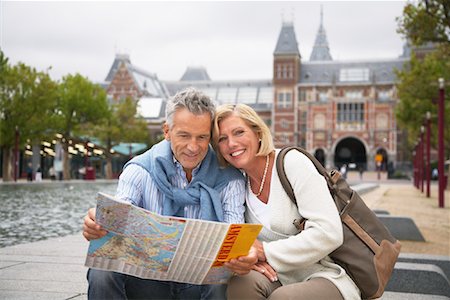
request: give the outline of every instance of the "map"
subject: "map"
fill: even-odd
[[[223,262],[239,256],[247,254],[249,249],[262,227],[258,224],[231,224],[174,217],[162,216],[132,205],[100,192],[97,198],[96,221],[109,233],[102,238],[90,242],[85,265],[92,268],[115,271],[143,278],[191,283],[195,284],[214,283],[225,283],[231,274],[227,269],[223,267]]]

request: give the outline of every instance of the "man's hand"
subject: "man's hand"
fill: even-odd
[[[254,242],[252,247],[256,248],[258,260],[260,262],[265,262],[267,260],[265,254],[264,250],[263,245],[260,241],[256,239]]]
[[[247,256],[241,256],[237,258],[232,259],[228,262],[224,262],[224,266],[231,270],[233,272],[239,275],[244,275],[250,272],[250,271],[253,267],[258,261],[257,252],[256,248],[252,246]]]
[[[83,231],[83,235],[87,241],[100,238],[107,234],[106,230],[102,229],[100,225],[96,224],[95,220],[96,210],[95,208],[90,208],[87,214],[84,218]]]

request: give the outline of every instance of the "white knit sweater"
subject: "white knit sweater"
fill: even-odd
[[[270,229],[264,227],[258,238],[263,242],[264,250],[269,264],[276,270],[280,282],[284,285],[300,282],[316,277],[326,278],[335,284],[345,299],[360,299],[359,289],[341,267],[333,262],[327,255],[342,244],[343,240],[342,224],[336,207],[327,187],[325,179],[319,174],[310,160],[300,152],[293,150],[287,153],[284,164],[286,174],[295,192],[298,208],[290,199],[283,189],[274,164],[271,176],[271,182],[269,200],[267,204],[270,211]],[[261,223],[247,202],[246,223]],[[300,216],[307,219],[305,228],[300,234],[292,223],[295,218],[299,220]],[[278,149],[276,155],[280,154]]]

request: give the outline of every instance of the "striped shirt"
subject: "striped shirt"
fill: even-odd
[[[146,170],[135,164],[131,164],[124,169],[120,176],[117,190],[116,197],[137,206],[162,215],[163,208],[164,194],[157,189],[157,185]],[[227,186],[223,188],[220,194],[224,216],[224,222],[229,223],[244,223],[245,184],[245,180],[234,180],[229,182]],[[183,188],[190,187],[184,170],[178,161],[174,161],[176,168],[176,175],[172,178],[171,183],[174,187]],[[200,205],[187,205],[184,209],[184,218],[199,219],[200,213]],[[199,166],[193,170],[193,178],[199,170]]]

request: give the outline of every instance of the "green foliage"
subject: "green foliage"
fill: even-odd
[[[450,4],[448,0],[419,0],[416,5],[413,3],[407,3],[403,11],[403,16],[397,19],[399,26],[398,32],[402,34],[410,40],[414,45],[419,46],[429,42],[449,45],[450,43],[449,37],[450,29]]]
[[[94,84],[84,77],[79,74],[73,75],[69,74],[63,78],[59,86],[59,99],[57,115],[57,123],[60,130],[65,136],[72,136],[72,134],[79,134],[83,133],[83,125],[88,123],[97,124],[101,123],[102,119],[108,114],[108,106],[105,91],[98,85]]]
[[[427,110],[432,113],[432,132],[433,144],[436,144],[437,128],[437,100],[439,96],[438,79],[443,77],[448,85],[450,78],[450,51],[448,51],[446,46],[442,46],[434,52],[429,54],[422,59],[412,56],[407,69],[397,73],[400,82],[397,86],[400,100],[396,108],[396,115],[399,126],[408,130],[410,148],[413,145],[420,134],[420,128],[424,123]],[[446,109],[445,127],[446,137],[446,141],[450,140],[450,101],[448,101],[450,94],[447,87],[446,99],[445,103]],[[448,152],[450,149],[450,144],[446,143]]]
[[[15,128],[19,129],[21,145],[27,140],[40,139],[45,135],[53,120],[51,116],[55,109],[57,96],[56,91],[57,84],[51,80],[47,73],[38,72],[22,63],[16,65],[11,67],[6,65],[2,65],[2,72],[0,108],[0,113],[2,117],[0,120],[0,145],[4,147],[9,147],[13,146],[15,139]]]
[[[149,137],[146,121],[137,115],[137,102],[129,97],[117,103],[110,105],[108,112],[103,119],[102,123],[94,127],[93,128],[92,134],[100,139],[107,146],[108,150],[114,146],[122,142],[138,142],[149,143]]]
[[[443,77],[446,83],[445,120],[445,140],[450,140],[450,106],[448,89],[450,78],[450,3],[446,0],[419,0],[419,1],[407,3],[403,11],[403,16],[397,19],[399,27],[398,32],[402,34],[415,46],[421,46],[431,42],[435,47],[434,51],[427,54],[422,58],[416,58],[413,54],[407,68],[397,73],[400,81],[397,86],[400,100],[396,108],[396,115],[399,126],[408,130],[408,142],[410,150],[420,135],[420,129],[424,122],[427,110],[432,113],[432,144],[436,145],[437,131],[437,100],[439,96],[438,79]],[[450,151],[450,144],[446,143],[446,151]]]

